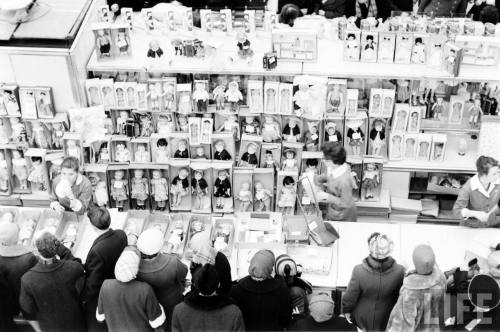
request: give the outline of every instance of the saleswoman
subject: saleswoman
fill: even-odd
[[[59,212],[68,211],[73,211],[80,215],[85,213],[91,200],[92,194],[92,187],[90,182],[86,177],[79,173],[79,161],[74,157],[66,157],[61,164],[61,174],[54,179],[53,184],[53,194],[51,198],[50,208]]]
[[[497,218],[497,213],[499,210],[498,204],[500,197],[500,182],[498,178],[499,166],[498,161],[490,157],[485,156],[481,156],[476,160],[477,174],[468,180],[462,188],[454,205],[453,210],[456,215],[464,219],[460,225],[478,228],[495,227],[499,227],[500,222]]]

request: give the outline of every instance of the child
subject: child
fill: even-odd
[[[172,207],[179,207],[182,202],[182,198],[187,195],[187,191],[189,187],[189,182],[188,178],[189,172],[186,168],[181,168],[177,176],[172,180],[171,189],[171,193],[173,197],[172,202]]]
[[[228,178],[228,172],[225,170],[220,170],[218,173],[218,177],[215,182],[214,187],[214,197],[216,197],[216,209],[224,209],[224,203],[223,198],[227,198],[231,197],[231,186],[230,181]]]
[[[283,186],[281,190],[279,199],[278,204],[279,209],[280,207],[280,212],[286,215],[292,215],[294,209],[296,198],[295,180],[290,176],[285,176],[283,180]]]

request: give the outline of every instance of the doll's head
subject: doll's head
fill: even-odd
[[[16,125],[16,124],[20,123],[20,119],[16,117],[12,118],[10,118],[10,121],[12,125]]]
[[[412,120],[418,120],[419,117],[418,112],[412,112],[411,115]]]
[[[126,111],[120,111],[119,116],[121,119],[126,120],[129,118],[129,113]]]
[[[140,122],[144,124],[145,122],[149,121],[149,116],[145,114],[141,114],[140,117]]]
[[[118,170],[116,171],[115,171],[114,175],[114,179],[117,180],[122,180],[124,177],[124,171],[122,170]]]
[[[100,179],[97,173],[96,172],[92,172],[87,175],[89,176],[87,176],[92,186],[96,186],[100,180]]]
[[[118,95],[123,96],[124,92],[125,91],[121,88],[117,88],[116,91]]]
[[[366,166],[366,170],[371,172],[376,170],[377,168],[377,166],[373,163],[368,163]]]
[[[271,161],[273,161],[274,157],[273,158],[273,154],[271,150],[267,150],[265,153],[266,160]]]
[[[159,43],[157,40],[151,40],[149,43],[149,48],[154,51],[156,51],[160,48]]]
[[[166,83],[165,85],[164,83],[164,90],[166,93],[173,94],[174,92],[174,85],[170,83]]]
[[[118,39],[123,40],[125,39],[125,33],[121,28],[118,33]]]
[[[419,145],[420,151],[427,151],[429,147],[429,142],[425,141],[421,141]]]
[[[380,106],[380,102],[381,98],[380,94],[375,94],[373,97],[373,104],[378,106],[379,104]]]
[[[14,159],[18,159],[23,158],[23,154],[22,151],[18,150],[13,150],[12,153],[12,155]]]
[[[293,178],[294,177],[289,176],[285,176],[283,180],[283,186],[287,188],[293,188],[295,182]]]
[[[205,83],[203,82],[196,82],[195,85],[195,90],[200,91],[206,90],[205,89]]]
[[[33,156],[32,158],[31,156],[31,161],[33,165],[33,166],[37,166],[42,164],[42,157],[37,156]]]
[[[266,116],[265,119],[265,123],[268,124],[273,124],[274,122],[274,118],[271,116]]]
[[[372,44],[374,40],[374,37],[372,35],[368,35],[367,37],[366,35],[366,40],[367,44]]]
[[[228,86],[229,89],[235,91],[233,90],[238,90],[239,86],[238,82],[234,81],[233,81],[229,83]]]
[[[116,146],[118,151],[120,151],[120,152],[125,150],[125,144],[121,142],[119,144],[118,142]]]
[[[162,87],[161,82],[157,82],[154,84],[154,88],[157,93],[160,94],[162,90]]]
[[[250,183],[248,182],[243,182],[241,186],[241,191],[249,191],[250,187]]]
[[[222,181],[226,179],[228,175],[227,171],[225,170],[220,170],[218,173],[218,178]]]
[[[102,29],[101,29],[97,30],[98,37],[99,36],[101,37],[105,35],[105,31]]]
[[[347,40],[350,41],[354,41],[356,39],[354,34],[348,34],[347,36]]]
[[[194,174],[194,178],[197,180],[198,180],[202,179],[203,175],[203,171],[201,170],[195,170]]]
[[[134,178],[139,179],[141,179],[143,177],[144,171],[141,169],[135,169],[134,172]]]
[[[400,110],[398,113],[399,118],[402,119],[406,118],[407,114],[406,110]]]
[[[221,140],[220,140],[215,143],[215,148],[217,152],[221,152],[223,151],[225,147],[225,143]]]
[[[394,145],[400,145],[402,141],[402,137],[398,135],[394,136],[393,135],[392,141]]]
[[[183,140],[179,140],[178,146],[178,150],[181,151],[185,151],[187,147],[187,143],[186,141],[182,139]]]
[[[255,154],[257,150],[257,145],[254,143],[249,143],[247,147],[247,152],[250,154]]]
[[[306,170],[308,171],[312,171],[316,172],[317,170],[318,164],[318,160],[313,158],[311,159],[306,159]]]
[[[408,138],[406,141],[406,146],[414,146],[415,144],[415,139],[411,138]]]
[[[205,156],[205,152],[203,147],[201,146],[200,146],[196,148],[196,156],[200,157],[204,157]]]
[[[179,125],[183,126],[186,125],[187,125],[187,118],[183,115],[179,115],[178,118]]]
[[[292,129],[296,127],[297,126],[297,122],[296,119],[292,118],[289,118],[288,123],[289,127]]]
[[[268,88],[267,90],[266,88],[266,93],[268,97],[274,97],[276,95],[276,91],[272,88]]]
[[[196,233],[203,231],[204,225],[204,224],[201,220],[197,218],[193,218],[193,219],[191,222],[191,230]]]
[[[439,96],[436,100],[437,100],[437,104],[440,105],[443,103],[443,97]]]
[[[210,132],[211,128],[211,121],[209,120],[204,120],[202,125],[204,130],[209,130]]]
[[[264,189],[264,188],[261,182],[256,182],[254,185],[254,187],[256,191]]]
[[[378,132],[380,132],[384,130],[385,123],[383,119],[378,118],[374,120],[373,124],[373,128]]]
[[[444,147],[443,143],[436,143],[434,146],[434,156],[437,157],[441,155]]]
[[[327,131],[328,135],[334,135],[336,131],[336,123],[334,122],[328,122],[326,128],[327,126]]]
[[[246,116],[245,118],[245,122],[248,123],[252,123],[255,119],[255,117],[253,116]]]
[[[189,173],[189,172],[187,168],[181,168],[179,172],[179,175],[178,175],[180,179],[186,179],[188,177]]]
[[[162,175],[160,170],[153,170],[152,175],[154,179],[157,179],[161,178],[161,174]]]
[[[166,139],[162,138],[160,138],[159,140],[158,138],[157,145],[156,143],[158,149],[164,151],[167,149],[168,145],[168,143]]]
[[[137,151],[140,152],[145,152],[146,150],[146,145],[144,144],[138,144],[137,147]]]
[[[316,122],[307,122],[309,132],[312,133],[317,133],[318,129],[317,128],[318,126]]]
[[[296,154],[296,152],[292,149],[287,149],[289,150],[285,150],[284,154],[286,159],[294,159]]]
[[[475,98],[474,101],[474,106],[476,107],[480,107],[481,103],[481,102],[480,98]]]

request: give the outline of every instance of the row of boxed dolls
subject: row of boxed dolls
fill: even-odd
[[[444,160],[447,142],[447,135],[443,134],[413,134],[397,133],[398,132],[390,134],[389,155],[389,160],[397,161],[400,160],[412,160],[438,162],[443,162]],[[467,152],[467,141],[463,139],[459,141],[458,154],[462,156]]]
[[[8,116],[9,117],[21,117],[25,119],[52,119],[55,114],[55,110],[53,104],[52,88],[48,87],[22,87],[12,84],[0,84],[0,117]]]

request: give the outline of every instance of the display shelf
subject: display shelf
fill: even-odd
[[[481,129],[473,128],[450,128],[430,127],[421,127],[420,130],[424,132],[432,132],[453,133],[458,133],[479,134],[480,130]]]

